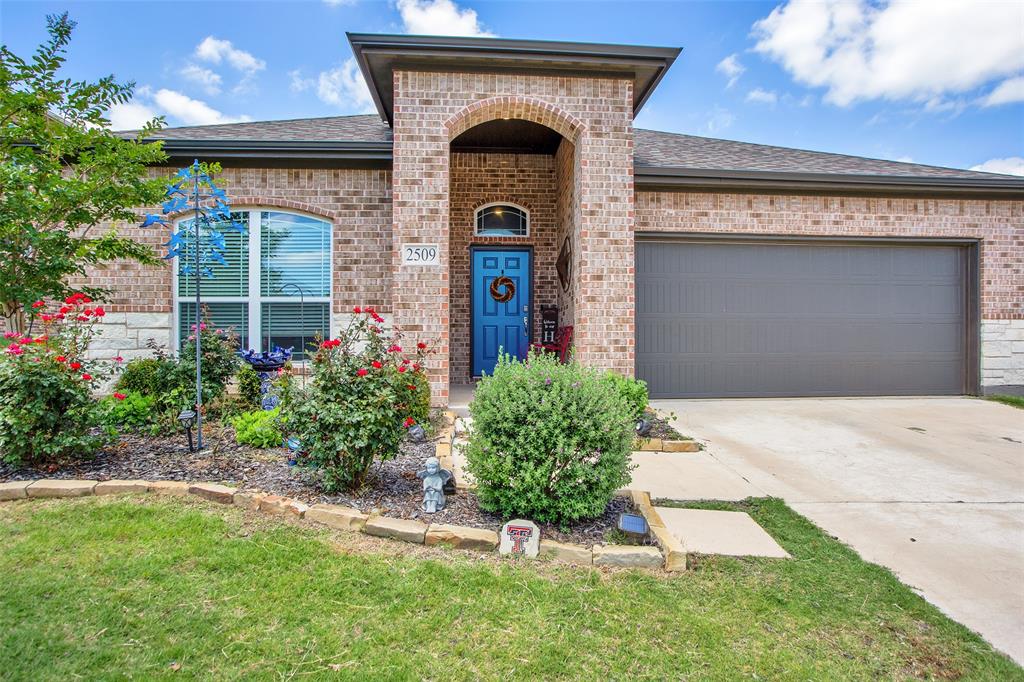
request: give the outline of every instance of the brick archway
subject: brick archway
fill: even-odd
[[[582,121],[564,110],[548,102],[534,97],[517,95],[492,97],[472,103],[446,121],[445,126],[450,142],[464,132],[480,124],[499,119],[518,119],[530,121],[552,129],[574,144],[578,143],[585,129]]]

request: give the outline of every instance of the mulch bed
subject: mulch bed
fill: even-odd
[[[682,440],[687,438],[674,429],[668,420],[664,419],[652,410],[645,411],[645,419],[653,426],[648,437],[672,440]]]
[[[317,470],[287,464],[287,450],[280,448],[262,450],[236,444],[232,428],[215,426],[204,428],[204,451],[189,454],[183,436],[164,437],[125,435],[91,459],[67,463],[59,466],[15,468],[0,461],[0,481],[46,478],[107,480],[124,479],[206,481],[227,483],[240,488],[252,488],[296,499],[307,504],[326,503],[344,505],[393,517],[415,519],[428,523],[451,524],[499,530],[503,524],[503,518],[479,509],[475,494],[464,492],[448,496],[446,509],[434,514],[422,513],[422,483],[416,475],[426,459],[434,454],[435,442],[415,443],[405,441],[396,459],[375,463],[362,490],[355,493],[328,495],[321,490]],[[615,497],[601,517],[562,528],[539,523],[543,538],[586,545],[604,541],[608,532],[614,529],[618,514],[631,508],[629,499]]]

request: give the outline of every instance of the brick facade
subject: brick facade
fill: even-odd
[[[555,208],[555,170],[553,156],[538,154],[476,154],[452,153],[450,167],[450,235],[449,256],[451,328],[450,361],[450,384],[467,384],[470,379],[470,245],[524,245],[533,247],[533,278],[532,285],[534,309],[531,340],[538,340],[540,332],[540,306],[557,303],[557,277],[554,266],[557,255]],[[517,204],[528,210],[530,216],[529,237],[474,237],[474,218],[476,209],[485,204],[499,201]]]
[[[548,126],[573,143],[580,256],[576,277],[579,288],[575,311],[577,356],[583,361],[633,373],[632,268],[633,149],[632,144],[632,82],[625,79],[568,77],[507,74],[441,73],[396,70],[394,77],[394,148],[393,155],[395,264],[395,323],[418,334],[436,338],[440,352],[430,374],[436,402],[447,403],[449,374],[450,281],[449,196],[450,142],[469,127],[502,117],[524,119]],[[437,268],[401,265],[400,248],[403,243],[431,243],[440,246],[442,260]]]

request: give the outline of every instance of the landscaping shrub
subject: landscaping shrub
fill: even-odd
[[[261,381],[257,372],[247,363],[243,362],[236,375],[238,383],[239,396],[244,404],[254,408],[260,407],[261,401]]]
[[[412,377],[409,384],[412,395],[405,411],[405,416],[422,425],[426,428],[429,422],[431,393],[429,381],[425,373],[421,371],[411,372]]]
[[[57,312],[49,312],[41,300],[32,305],[30,329],[40,326],[42,332],[34,336],[23,336],[10,331],[5,334],[5,344],[0,351],[0,458],[13,465],[34,465],[71,457],[90,454],[107,442],[106,432],[102,427],[102,411],[91,393],[96,384],[116,369],[116,365],[86,358],[86,352],[94,333],[94,322],[106,314],[101,306],[92,306],[92,300],[80,293],[69,296]]]
[[[282,446],[283,437],[279,424],[279,407],[272,410],[256,410],[243,413],[231,419],[231,424],[236,432],[236,443],[248,445],[258,448],[266,448]]]
[[[398,335],[387,335],[379,325],[384,321],[373,309],[356,308],[353,320],[339,338],[324,341],[312,359],[312,380],[306,389],[298,388],[293,381],[281,391],[281,410],[287,436],[297,438],[301,444],[300,463],[319,468],[323,485],[328,492],[360,487],[374,459],[388,459],[396,456],[406,428],[417,422],[406,414],[419,392],[416,375],[422,373],[427,347],[425,343],[417,343],[414,355],[404,355]]]
[[[117,431],[136,431],[152,427],[157,417],[157,399],[151,395],[145,395],[135,390],[128,393],[116,392],[100,401],[103,424]]]
[[[202,358],[202,396],[204,405],[212,402],[223,394],[229,381],[238,369],[240,362],[236,352],[238,346],[235,334],[229,329],[210,329],[208,324],[204,322],[200,326]],[[170,409],[179,409],[190,408],[195,404],[195,384],[196,364],[195,329],[193,324],[193,331],[183,345],[176,361],[173,362],[168,375],[168,390],[164,401]]]
[[[631,377],[627,377],[612,371],[605,372],[604,378],[621,396],[628,406],[634,422],[643,417],[648,405],[648,392],[646,382]]]
[[[616,491],[629,482],[629,458],[633,436],[632,409],[601,371],[576,364],[561,364],[551,355],[531,354],[526,364],[506,356],[501,357],[492,375],[484,377],[478,384],[470,407],[473,423],[466,454],[470,473],[476,478],[479,506],[508,518],[517,517],[562,524],[601,515]]]
[[[168,377],[173,367],[173,362],[164,357],[156,357],[152,358],[138,358],[127,363],[115,386],[116,391],[127,394],[136,393],[146,396],[160,396],[167,390]]]

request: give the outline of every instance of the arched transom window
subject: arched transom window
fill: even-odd
[[[316,338],[330,338],[331,254],[331,224],[323,220],[289,212],[256,209],[232,212],[233,220],[247,226],[244,234],[214,225],[225,237],[224,263],[211,266],[213,276],[201,279],[202,300],[211,324],[220,328],[232,328],[238,336],[242,347],[263,350],[292,347],[296,359],[305,359],[305,350],[313,348]],[[189,336],[195,313],[193,275],[178,274],[176,286],[176,307],[179,345]],[[192,220],[181,220],[178,230],[191,236]]]
[[[492,203],[480,207],[475,213],[475,234],[479,236],[529,236],[529,214],[526,209],[512,204],[504,203]]]

